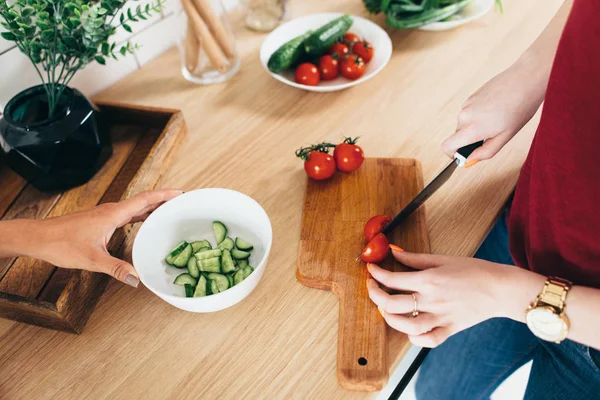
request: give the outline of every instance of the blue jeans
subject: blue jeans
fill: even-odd
[[[503,380],[528,361],[534,360],[524,399],[558,399],[563,400],[600,399],[600,352],[566,339],[560,344],[551,343],[540,340],[531,333],[525,324],[504,318],[493,318],[448,338],[440,347],[431,350],[421,367],[416,386],[416,393],[419,400],[456,400],[488,399]],[[508,232],[505,215],[496,224],[474,257],[500,263],[514,265],[508,246]]]

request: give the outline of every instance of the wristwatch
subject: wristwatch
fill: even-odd
[[[567,337],[570,327],[570,323],[565,312],[566,304],[565,302],[568,292],[572,285],[570,281],[556,277],[548,277],[541,292],[536,298],[534,302],[530,304],[525,313],[527,325],[534,335],[544,340],[559,343]]]

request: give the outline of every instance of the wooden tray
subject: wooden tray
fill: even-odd
[[[332,291],[339,297],[339,319],[337,373],[340,384],[347,389],[363,391],[380,391],[389,379],[390,364],[388,354],[394,363],[409,349],[407,336],[388,328],[373,302],[369,298],[366,285],[368,272],[363,263],[354,260],[365,245],[363,234],[364,223],[371,217],[380,214],[394,216],[424,187],[420,164],[414,159],[366,159],[362,167],[352,174],[337,174],[330,180],[323,182],[309,180],[304,205],[297,270],[297,277],[300,282],[309,287]],[[414,252],[429,252],[430,248],[425,216],[425,211],[422,207],[393,232],[390,242]],[[390,256],[382,263],[382,267],[397,271],[404,268]]]
[[[6,166],[0,164],[0,217],[4,220],[18,218],[43,218],[63,215],[90,208],[98,204],[117,201],[154,188],[166,169],[187,133],[187,129],[181,112],[177,110],[98,103],[103,118],[108,122],[113,145],[113,155],[91,181],[84,185],[61,193],[45,193],[39,192]],[[23,257],[11,259],[0,259],[0,317],[54,329],[77,333],[81,332],[107,284],[109,277],[103,274],[62,269],[41,261]],[[139,226],[128,226],[115,233],[108,247],[113,255],[120,256],[125,248],[131,245]]]

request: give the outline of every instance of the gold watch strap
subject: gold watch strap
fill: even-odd
[[[545,282],[544,287],[537,300],[557,308],[562,312],[565,306],[565,302],[568,292],[572,285],[570,281],[561,278],[555,277],[548,277],[547,281]]]

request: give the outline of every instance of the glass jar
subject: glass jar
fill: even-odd
[[[180,0],[183,8],[178,16],[180,29],[178,40],[178,45],[180,49],[182,74],[188,81],[199,84],[209,84],[223,82],[229,79],[236,74],[240,67],[240,59],[236,51],[234,35],[226,12],[220,0]]]
[[[244,0],[246,10],[245,17],[245,23],[246,27],[252,30],[262,32],[269,32],[276,28],[282,20],[285,14],[285,10],[286,0]]]

